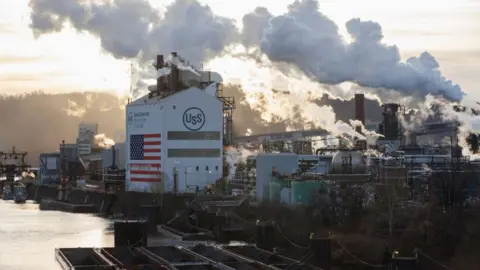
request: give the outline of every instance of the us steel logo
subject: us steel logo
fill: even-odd
[[[183,123],[186,128],[191,131],[197,131],[201,129],[204,125],[206,120],[204,112],[200,109],[196,107],[191,107],[186,110],[183,115]]]

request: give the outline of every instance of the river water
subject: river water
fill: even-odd
[[[28,202],[25,204],[16,204],[10,201],[6,201],[0,200],[0,269],[11,270],[54,270],[61,269],[55,261],[55,248],[66,247],[103,247],[113,246],[113,232],[111,222],[91,215],[74,214],[52,211],[39,211],[38,205]]]

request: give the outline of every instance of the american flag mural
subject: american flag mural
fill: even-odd
[[[161,161],[161,134],[141,134],[139,135],[130,135],[130,159],[133,163],[130,163],[130,182],[158,182],[162,180]]]

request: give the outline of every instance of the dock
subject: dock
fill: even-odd
[[[185,270],[219,269],[228,270],[285,269],[319,270],[319,268],[261,250],[251,245],[232,247],[234,246],[222,246],[198,244],[192,247],[178,246],[134,247],[94,248],[64,248],[56,249],[56,259],[64,270],[82,269],[86,270],[101,269],[162,269]]]
[[[165,224],[157,225],[157,231],[153,234],[148,234],[148,220],[116,219],[114,225],[114,247],[90,248],[60,248],[55,250],[55,258],[64,270],[83,269],[157,269],[190,270],[214,269],[229,270],[282,269],[297,269],[314,270],[321,269],[296,260],[287,258],[261,248],[261,244],[255,245],[239,242],[230,242],[219,229],[212,231],[187,223],[183,219],[184,215],[179,215]],[[266,240],[265,230],[257,230],[258,238]],[[315,252],[309,251],[310,257]],[[222,222],[220,218],[216,222]]]
[[[39,206],[39,209],[43,211],[60,211],[74,213],[89,213],[89,214],[97,212],[93,204],[75,204],[68,202],[61,201],[52,199],[42,199]]]

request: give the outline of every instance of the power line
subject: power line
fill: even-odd
[[[375,268],[384,268],[389,266],[387,265],[377,265],[366,262],[356,256],[348,250],[347,250],[345,246],[343,246],[340,242],[336,241],[339,246],[348,254],[353,258],[359,262],[365,265]]]
[[[435,263],[443,268],[447,270],[454,270],[454,269],[447,266],[436,260],[430,256],[421,251],[422,250],[417,249],[417,252],[421,254],[431,261]]]

